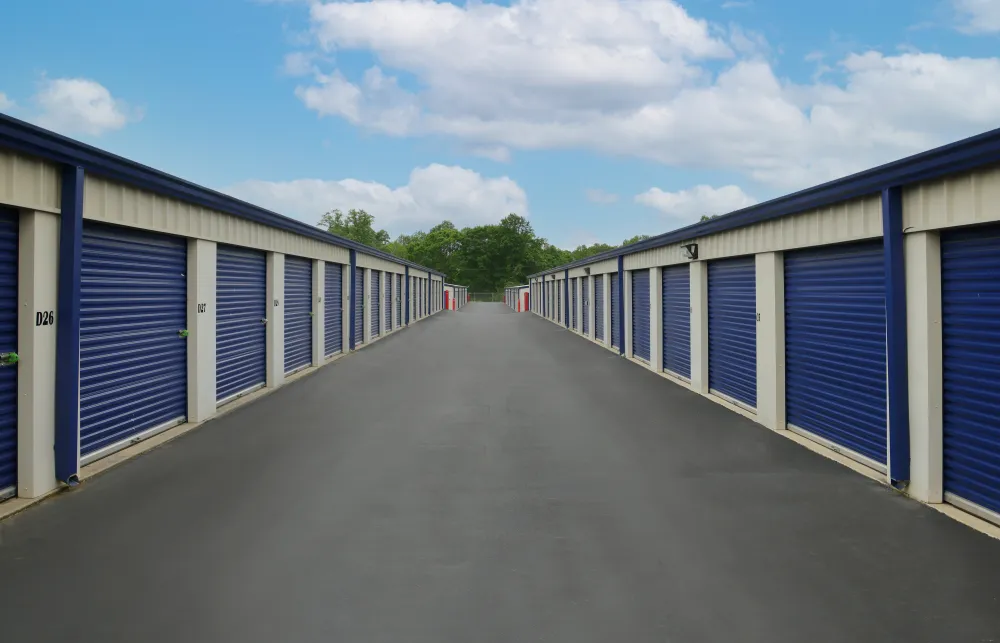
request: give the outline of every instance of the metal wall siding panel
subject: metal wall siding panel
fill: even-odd
[[[335,263],[325,263],[324,271],[324,355],[329,356],[343,351],[343,265]]]
[[[556,294],[556,319],[561,321],[562,317],[563,293],[564,288],[562,286],[561,282],[557,282],[557,285],[555,286]]]
[[[602,274],[595,281],[595,338],[603,342],[605,338],[604,317],[604,309],[605,305],[604,296],[604,278]]]
[[[619,307],[620,289],[618,281],[618,273],[616,272],[611,274],[611,308],[610,312],[611,322],[612,345],[615,349],[620,347],[621,327],[621,322],[619,312]]]
[[[903,227],[909,231],[919,231],[945,228],[956,226],[1000,221],[1000,164],[938,180],[907,186],[903,188]]]
[[[710,260],[773,251],[784,251],[809,247],[878,238],[882,236],[881,202],[879,194],[868,197],[847,201],[822,208],[718,233],[690,239],[698,243],[699,260]],[[681,242],[624,256],[626,270],[687,263]]]
[[[18,268],[19,216],[16,210],[0,209],[0,352],[18,352]],[[17,483],[17,419],[18,413],[17,366],[0,367],[0,499],[5,495],[5,490],[15,488]]]
[[[993,226],[953,232],[942,237],[943,386],[943,476],[944,490],[994,512],[1000,512],[1000,279],[1000,227]]]
[[[364,268],[357,267],[354,273],[354,289],[355,297],[352,303],[354,310],[354,321],[355,345],[360,345],[364,343],[363,323],[364,301]]]
[[[368,255],[358,251],[357,256],[357,261],[359,266],[375,270],[393,273],[401,272],[405,269],[404,265],[391,262],[381,258]],[[427,273],[420,273],[425,275]]]
[[[756,408],[756,269],[754,256],[710,262],[708,266],[709,328],[709,388]]]
[[[0,202],[8,205],[59,213],[61,206],[61,172],[59,166],[6,150],[0,150]]]
[[[650,275],[648,270],[640,270],[632,272],[632,348],[633,356],[650,361]]]
[[[187,343],[180,332],[187,328],[187,243],[185,239],[95,224],[85,223],[83,232],[81,274],[80,391],[80,449],[83,456],[128,439],[144,431],[184,420],[187,412]]]
[[[285,293],[284,312],[284,368],[286,373],[311,364],[312,360],[312,276],[313,262],[309,259],[291,256],[286,256],[284,282]]]
[[[587,276],[586,268],[590,268],[590,276],[601,275],[617,271],[617,257],[594,263],[580,266],[569,269],[569,276],[570,278]]]
[[[350,263],[350,252],[347,248],[221,212],[104,179],[87,173],[84,194],[84,219],[138,228],[179,236],[209,240],[222,243],[341,263]]]
[[[667,267],[662,270],[662,325],[663,369],[687,378],[691,377],[690,346],[690,264],[683,264],[677,266]]]
[[[787,253],[784,258],[786,363],[786,400],[787,422],[882,464],[886,462],[887,434],[885,272],[882,242],[832,246]]]
[[[216,398],[221,400],[266,383],[266,325],[262,322],[267,316],[266,269],[266,253],[227,245],[219,245],[217,249],[216,358]]]
[[[381,302],[380,277],[381,273],[374,269],[371,274],[370,286],[371,308],[370,324],[372,338],[380,336],[380,318]]]
[[[572,329],[575,330],[578,328],[578,278],[571,278],[572,300]]]
[[[580,281],[582,302],[582,331],[585,335],[589,333],[589,285],[588,280],[585,278]]]

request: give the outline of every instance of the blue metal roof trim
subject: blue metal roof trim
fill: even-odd
[[[868,195],[880,194],[883,189],[939,178],[994,163],[1000,162],[1000,128],[886,164],[723,215],[715,219],[697,223],[626,246],[602,253],[528,276],[532,277],[550,274],[599,261],[738,228]]]
[[[444,277],[442,273],[348,239],[321,230],[308,224],[265,209],[108,152],[0,113],[0,146],[50,161],[78,166],[90,173],[205,207],[336,245],[361,251],[369,255],[429,272]]]

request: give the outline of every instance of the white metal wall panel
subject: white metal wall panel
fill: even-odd
[[[572,304],[572,316],[571,314],[572,322],[572,330],[578,330],[578,285],[579,281],[578,278],[571,278]]]
[[[343,316],[344,312],[343,285],[343,274],[344,266],[336,263],[326,263],[324,267],[324,355],[328,357],[343,351]]]
[[[1000,221],[1000,164],[937,180],[909,186],[903,189],[903,227],[909,232],[913,232]]]
[[[87,223],[83,230],[81,282],[80,381],[80,449],[85,461],[91,456],[106,455],[144,432],[184,422],[187,412],[187,241],[181,238]]]
[[[0,208],[0,353],[16,353],[18,349],[18,273],[19,216],[16,210]],[[0,500],[16,493],[18,454],[18,407],[17,368],[16,363],[0,367]]]
[[[395,273],[404,272],[406,268],[402,265],[377,257],[370,256],[360,251],[356,253],[356,259],[357,265],[365,268],[369,268],[373,270],[391,272]]]
[[[886,463],[887,427],[885,292],[884,254],[881,241],[818,248],[786,253],[784,258],[786,399],[787,423],[844,447],[882,466]]]
[[[613,258],[594,263],[576,267],[569,270],[569,275],[571,278],[576,277],[584,277],[589,274],[591,276],[604,274],[612,272],[617,272],[617,258]],[[589,267],[590,273],[586,272]]]
[[[57,213],[61,207],[61,170],[58,165],[48,163],[38,159],[22,155],[0,148],[0,202],[6,205]]]
[[[266,326],[264,322],[267,316],[267,254],[261,251],[220,244],[217,248],[216,295],[216,399],[221,401],[266,384]]]
[[[708,264],[709,332],[709,386],[712,390],[756,409],[756,275],[755,256],[715,261]]]
[[[396,311],[396,327],[402,327],[403,323],[402,314],[402,310],[403,290],[404,286],[403,281],[404,275],[398,273],[395,277],[397,286],[395,307]]]
[[[329,244],[316,239],[260,224],[238,217],[145,191],[88,174],[85,179],[83,215],[85,219],[150,230],[185,237],[203,239],[245,247],[346,264],[350,261],[349,249]]]
[[[847,201],[823,208],[694,239],[698,244],[699,259],[706,260],[793,249],[878,238],[882,236],[881,207],[880,195]],[[624,256],[625,270],[670,265],[688,262],[680,243]]]
[[[957,498],[1000,514],[1000,278],[1000,225],[959,230],[943,235],[941,244],[943,341],[943,485],[947,500],[955,502]]]

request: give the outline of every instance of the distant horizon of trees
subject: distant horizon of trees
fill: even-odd
[[[562,249],[537,236],[527,219],[512,212],[497,223],[460,228],[446,220],[427,231],[399,235],[394,241],[385,229],[376,229],[374,216],[361,209],[352,209],[345,213],[336,208],[321,216],[317,226],[330,232],[444,273],[450,281],[468,286],[471,292],[499,293],[506,287],[527,284],[527,276],[596,254],[647,239],[650,235],[637,235],[617,245],[599,243],[578,246],[572,250]]]

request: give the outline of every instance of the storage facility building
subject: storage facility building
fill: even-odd
[[[876,476],[924,502],[945,502],[1000,524],[1000,130],[995,131],[530,276],[531,311],[681,385],[707,396],[773,430],[796,432],[824,450],[847,456]]]
[[[287,379],[382,338],[441,309],[443,274],[9,117],[0,115],[0,296],[6,302],[0,328],[0,500],[15,495],[31,498],[50,492],[60,483],[74,484],[83,466],[180,424],[205,422],[225,405],[261,389],[279,387]]]

